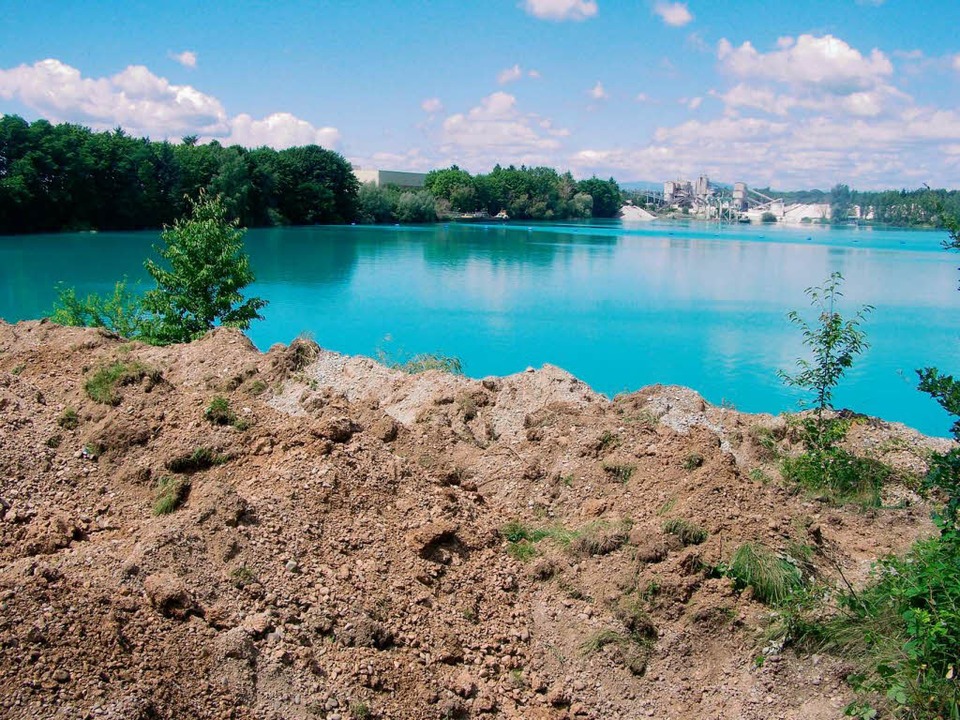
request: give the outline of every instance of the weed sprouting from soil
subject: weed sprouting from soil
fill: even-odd
[[[601,466],[606,473],[619,482],[624,484],[628,482],[636,470],[636,466],[631,464],[620,463],[604,461]]]
[[[700,467],[704,464],[704,457],[699,453],[689,453],[684,459],[683,464],[683,468],[688,471],[696,469]]]

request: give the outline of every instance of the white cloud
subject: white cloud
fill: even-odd
[[[330,148],[338,146],[341,138],[340,133],[336,128],[330,127],[316,128],[311,124],[288,113],[273,113],[262,120],[254,120],[250,115],[240,114],[233,119],[230,135],[222,142],[228,145],[237,144],[249,147],[258,147],[266,145],[276,149],[315,144]]]
[[[532,69],[527,72],[529,78],[534,79],[539,79],[543,76],[541,74],[538,70],[534,69]]]
[[[496,162],[511,163],[541,164],[555,159],[553,153],[561,147],[560,138],[570,134],[566,129],[554,128],[549,120],[532,113],[521,113],[516,106],[516,97],[499,90],[482,99],[479,105],[464,113],[458,113],[445,118],[442,127],[441,150],[446,160],[477,169],[488,168]]]
[[[192,51],[186,50],[180,53],[170,53],[170,58],[174,60],[183,66],[192,69],[197,66],[197,54]]]
[[[79,70],[55,59],[47,59],[33,64],[0,70],[0,98],[17,100],[52,122],[73,122],[104,130],[120,126],[133,135],[177,139],[188,134],[217,139],[226,143],[253,146],[268,145],[279,148],[300,144],[317,143],[330,147],[339,143],[340,133],[333,127],[317,127],[288,113],[275,113],[257,121],[245,113],[230,118],[219,100],[188,85],[175,85],[141,65],[132,65],[111,77],[84,78]]]
[[[646,93],[640,92],[635,97],[635,101],[643,103],[648,102],[650,99]]]
[[[952,61],[952,65],[955,70],[960,71],[960,53],[958,53],[958,54],[954,56]]]
[[[596,0],[524,0],[522,6],[528,14],[541,19],[557,21],[570,20],[581,21],[597,15],[598,7]]]
[[[691,110],[696,110],[701,106],[703,98],[698,96],[691,99],[687,102],[687,107]]]
[[[435,97],[425,99],[421,103],[422,110],[430,114],[435,114],[443,111],[444,107],[440,99]]]
[[[661,2],[656,3],[652,11],[661,18],[665,24],[675,27],[681,27],[686,25],[692,21],[694,17],[687,7],[686,3],[678,2]]]
[[[790,37],[779,38],[778,49],[767,53],[759,53],[749,41],[736,48],[725,38],[718,43],[718,56],[724,70],[741,77],[768,80],[800,86],[815,86],[821,90],[844,93],[875,88],[893,73],[893,67],[886,55],[878,49],[872,50],[869,56],[865,56],[842,40],[830,35],[820,37],[801,35],[795,40]]]
[[[500,72],[497,77],[497,82],[502,85],[518,80],[523,76],[523,72],[518,64],[517,64]]]
[[[229,121],[220,101],[189,86],[173,85],[164,78],[153,75],[146,67],[134,65],[111,77],[85,79],[78,70],[55,59],[46,59],[35,63],[0,71],[0,97],[7,99],[15,98],[47,119],[57,122],[71,121],[86,124],[98,129],[110,129],[119,125],[134,134],[162,137],[178,137],[185,134],[224,135],[229,131]]]
[[[599,80],[594,87],[589,91],[589,95],[596,100],[604,100],[609,97],[602,84]]]

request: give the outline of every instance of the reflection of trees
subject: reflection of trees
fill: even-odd
[[[575,247],[591,247],[614,248],[617,241],[616,235],[607,237],[563,232],[547,231],[536,226],[458,225],[451,224],[423,238],[423,257],[429,264],[450,267],[463,267],[468,261],[482,260],[494,266],[511,265],[543,268],[551,266],[559,255],[569,255]]]
[[[251,257],[251,265],[258,284],[273,283],[330,284],[347,283],[352,275],[358,258],[361,252],[359,239],[363,231],[355,228],[300,227],[249,230],[245,238],[245,246]]]

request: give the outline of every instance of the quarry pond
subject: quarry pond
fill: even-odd
[[[726,403],[746,412],[797,410],[798,396],[777,378],[777,369],[791,370],[802,349],[799,332],[785,317],[790,309],[814,317],[803,290],[839,270],[845,278],[841,312],[853,312],[861,303],[875,306],[865,327],[871,347],[843,379],[834,404],[909,425],[931,435],[947,435],[949,420],[932,399],[917,392],[915,369],[933,364],[948,372],[960,372],[960,304],[958,259],[943,249],[944,232],[849,227],[725,225],[673,222],[631,223],[594,221],[590,224],[468,224],[420,226],[329,226],[249,230],[245,239],[257,280],[249,291],[271,302],[247,334],[261,350],[306,333],[326,348],[350,354],[384,355],[397,361],[424,352],[457,356],[469,376],[504,375],[548,363],[564,368],[598,390],[611,395],[655,383],[686,385],[716,404]],[[110,291],[116,278],[147,281],[142,264],[160,237],[157,232],[0,236],[0,317],[9,322],[49,315],[59,282],[75,286],[80,294]]]

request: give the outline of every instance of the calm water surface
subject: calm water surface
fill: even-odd
[[[796,410],[798,396],[778,382],[776,369],[790,369],[802,349],[798,331],[785,320],[788,309],[809,309],[803,290],[839,270],[846,278],[843,310],[866,302],[876,306],[866,327],[872,347],[844,379],[835,404],[911,425],[931,434],[946,435],[950,421],[932,400],[916,391],[914,368],[931,365],[959,372],[960,326],[957,259],[942,249],[943,233],[894,230],[760,227],[670,223],[626,224],[616,223],[584,225],[460,225],[421,227],[329,227],[250,230],[245,238],[258,280],[250,291],[269,300],[264,322],[256,323],[248,334],[261,350],[307,331],[325,348],[353,354],[440,352],[462,358],[468,375],[508,374],[548,362],[565,368],[602,392],[612,394],[659,382],[691,386],[713,403],[729,402],[744,411]],[[48,314],[58,280],[77,287],[80,293],[109,291],[116,278],[145,279],[142,262],[159,236],[153,232],[0,237],[0,316],[9,322]]]

